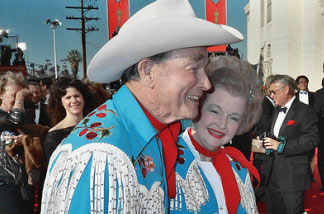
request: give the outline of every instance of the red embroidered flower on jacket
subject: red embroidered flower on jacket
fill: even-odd
[[[141,154],[138,160],[137,160],[141,169],[143,177],[145,178],[147,174],[147,172],[154,172],[154,168],[156,167],[152,157],[149,155],[145,155]]]
[[[297,123],[293,120],[289,120],[287,124],[288,125],[293,125]]]

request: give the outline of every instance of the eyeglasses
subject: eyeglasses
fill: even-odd
[[[281,88],[275,90],[271,90],[269,91],[271,96],[271,94],[277,95],[276,94],[277,92],[287,86],[282,86]]]

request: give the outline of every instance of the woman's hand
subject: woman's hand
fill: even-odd
[[[24,88],[20,90],[16,93],[15,103],[13,107],[14,108],[24,110],[24,101],[30,96],[32,96],[32,94],[28,89]]]
[[[16,95],[16,100],[26,100],[24,99],[28,98],[28,96],[32,94],[27,88],[22,88],[24,89],[19,90]]]
[[[5,141],[6,140],[10,140],[11,139],[13,144],[14,144],[18,146],[22,146],[24,144],[22,143],[23,137],[25,135],[20,135],[16,136],[4,136]]]

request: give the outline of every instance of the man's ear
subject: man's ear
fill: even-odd
[[[138,72],[141,79],[145,80],[150,82],[153,81],[153,71],[152,69],[153,65],[153,61],[150,59],[147,58],[142,60],[138,63]]]
[[[286,85],[284,89],[285,94],[289,94],[290,93],[290,89],[289,85]]]

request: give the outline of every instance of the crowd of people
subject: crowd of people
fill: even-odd
[[[25,77],[20,73],[8,72],[0,76],[0,95],[1,103],[0,107],[1,119],[0,182],[0,197],[3,202],[0,206],[0,213],[39,213],[42,194],[43,185],[50,156],[57,146],[84,117],[104,101],[102,99],[92,100],[99,95],[103,98],[110,98],[111,96],[103,87],[103,85],[94,83],[88,80],[82,81],[76,79],[65,77],[61,77],[57,79],[52,83],[48,78],[38,79],[34,77]]]
[[[308,78],[304,75],[294,79],[287,75],[272,75],[268,77],[263,88],[259,77],[251,64],[235,56],[208,56],[207,47],[217,45],[229,44],[241,41],[243,37],[237,30],[225,25],[219,25],[197,18],[188,0],[160,0],[150,4],[131,17],[120,29],[117,35],[98,52],[89,64],[88,72],[89,79],[80,80],[61,76],[53,81],[49,78],[40,79],[26,78],[21,74],[8,72],[0,77],[0,202],[0,213],[20,214],[44,213],[213,213],[228,214],[259,213],[256,201],[261,199],[265,201],[267,213],[304,214],[304,195],[314,177],[314,151],[318,145],[318,164],[322,185],[324,181],[323,128],[324,114],[323,89],[311,94],[308,89]],[[101,83],[117,82],[123,83],[114,95],[108,93]],[[236,136],[245,136],[246,146],[239,146],[243,139]],[[249,161],[250,153],[254,153],[253,164]]]

